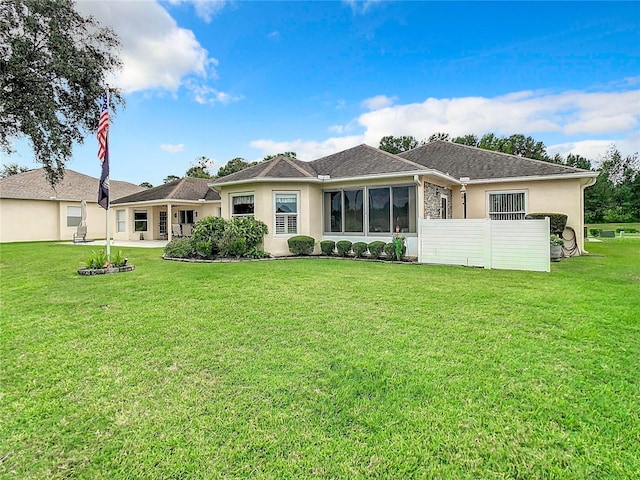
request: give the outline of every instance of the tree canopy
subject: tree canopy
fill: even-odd
[[[202,156],[197,158],[195,163],[187,170],[185,176],[189,177],[209,179],[214,178],[209,171],[209,166],[213,163],[208,157]]]
[[[16,163],[11,163],[7,164],[3,164],[3,166],[0,170],[0,178],[4,178],[13,175],[26,172],[30,170],[28,167],[20,166]]]
[[[217,171],[217,177],[223,177],[242,170],[256,164],[258,162],[247,162],[244,158],[240,157],[236,157],[228,162]]]
[[[107,76],[121,67],[121,62],[117,54],[120,42],[113,30],[101,26],[95,18],[82,16],[76,11],[72,0],[3,0],[0,4],[0,149],[12,153],[12,139],[25,136],[29,138],[37,162],[42,164],[50,182],[54,184],[63,178],[65,165],[71,157],[74,142],[82,143],[87,133],[96,131],[100,113],[100,100],[105,90]],[[118,90],[109,88],[112,109],[124,103]]]
[[[390,153],[395,154],[401,153],[415,148],[421,144],[415,137],[411,136],[402,136],[398,137],[390,136],[385,136],[380,140],[379,149]]]

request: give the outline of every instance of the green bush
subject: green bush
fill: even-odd
[[[194,246],[199,255],[207,257],[217,254],[219,251],[218,244],[227,226],[227,221],[219,217],[207,216],[194,224],[191,238]],[[204,244],[199,249],[198,246],[202,242],[209,242],[210,250],[209,254],[205,255],[201,255],[201,250],[204,251]]]
[[[104,268],[108,261],[107,255],[104,249],[97,251],[92,251],[91,255],[84,264],[86,264],[86,268],[91,269],[100,269]]]
[[[622,232],[629,233],[636,233],[639,231],[635,228],[631,227],[623,227],[621,228],[616,228],[616,233],[618,233],[618,234]]]
[[[320,242],[320,246],[321,250],[324,255],[331,256],[333,253],[335,249],[335,241],[331,240],[324,240]]]
[[[128,261],[128,259],[124,254],[122,250],[118,250],[115,255],[112,256],[111,262],[114,267],[122,267],[126,265]]]
[[[353,243],[352,248],[353,252],[356,257],[361,258],[365,256],[367,252],[368,247],[366,243],[364,242],[357,242]]]
[[[368,249],[371,257],[377,259],[381,256],[384,250],[385,243],[381,241],[374,241],[368,244]]]
[[[599,237],[600,235],[600,229],[597,229],[593,228],[589,230],[589,234],[590,233],[592,237]]]
[[[386,243],[384,246],[384,252],[386,256],[387,260],[392,260],[392,261],[396,259],[396,247],[394,243],[390,242],[391,243]]]
[[[550,220],[550,234],[560,235],[563,233],[566,226],[568,216],[564,214],[556,213],[530,213],[525,216],[525,219],[543,219],[548,216]]]
[[[397,261],[402,261],[406,252],[405,238],[401,236],[394,236],[392,242],[395,247],[395,257]]]
[[[250,249],[263,243],[263,238],[268,232],[268,228],[265,223],[252,217],[235,217],[229,222],[227,222],[227,229],[232,229],[236,235],[244,238],[247,249]]]
[[[257,247],[250,247],[245,254],[245,258],[256,259],[269,258],[270,254],[269,253],[262,250]]]
[[[231,229],[224,231],[219,243],[220,256],[227,258],[232,257],[238,258],[244,256],[247,251],[246,242],[245,238],[237,234]]]
[[[342,257],[346,257],[349,253],[351,249],[352,245],[352,242],[347,240],[341,240],[336,243],[336,245],[338,256]]]
[[[190,238],[174,238],[166,245],[164,251],[164,255],[169,258],[187,258],[192,257],[195,253],[192,243]]]
[[[315,239],[309,236],[299,235],[300,236],[289,237],[288,242],[289,250],[295,255],[309,255],[313,252],[315,244]]]
[[[195,246],[195,253],[200,257],[205,258],[209,258],[213,256],[213,240],[203,240],[195,242],[192,238],[192,245]]]

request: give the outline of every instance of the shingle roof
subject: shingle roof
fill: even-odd
[[[210,201],[220,200],[220,195],[208,186],[212,180],[188,177],[184,177],[153,188],[146,189],[137,193],[120,198],[116,201],[112,202],[113,204],[134,203],[146,202],[164,200],[181,200],[196,201],[203,199]]]
[[[436,141],[397,155],[401,157],[457,178],[468,177],[472,180],[477,179],[491,179],[517,177],[562,175],[588,172],[585,170],[517,156],[444,141]]]
[[[240,171],[217,179],[210,183],[215,184],[255,179],[268,178],[316,178],[318,174],[314,169],[311,162],[306,162],[281,155]]]
[[[65,169],[64,179],[52,189],[45,176],[44,168],[32,170],[0,179],[0,198],[51,200],[60,200],[97,202],[99,179],[69,169]],[[127,182],[111,180],[110,185],[111,200],[143,190],[143,187]]]

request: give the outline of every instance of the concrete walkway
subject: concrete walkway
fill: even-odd
[[[124,248],[163,248],[167,245],[168,241],[164,240],[152,240],[130,241],[119,241],[112,240],[111,245],[111,249]],[[106,244],[104,239],[85,242],[76,243],[70,242],[62,242],[60,243],[82,246],[90,246],[94,248],[106,248]]]

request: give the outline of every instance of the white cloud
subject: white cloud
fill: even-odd
[[[173,154],[181,152],[184,150],[184,144],[161,144],[160,147],[163,150]]]
[[[354,146],[362,143],[362,136],[349,136],[347,137],[333,137],[321,142],[315,141],[299,140],[279,142],[264,139],[260,140],[255,140],[250,143],[251,147],[258,149],[262,151],[263,156],[276,154],[287,151],[295,151],[299,160],[308,161],[323,157]]]
[[[193,95],[195,101],[200,104],[209,104],[220,103],[226,105],[241,100],[243,96],[235,96],[197,82],[187,82],[187,87]]]
[[[93,15],[102,24],[111,26],[120,38],[122,43],[121,58],[123,62],[123,70],[111,81],[126,92],[132,92],[150,89],[162,89],[175,92],[183,84],[185,77],[196,75],[203,78],[216,78],[215,67],[217,63],[200,44],[191,30],[180,28],[163,7],[154,1],[135,1],[117,2],[80,0],[77,5],[78,11],[84,15]]]
[[[387,135],[411,135],[421,140],[436,132],[445,132],[457,136],[473,133],[479,136],[491,132],[499,135],[524,134],[546,142],[550,154],[577,153],[594,160],[602,156],[613,142],[625,156],[640,150],[640,134],[638,128],[640,121],[640,89],[615,92],[597,92],[571,91],[556,93],[545,91],[524,91],[493,97],[429,98],[420,103],[390,106],[364,113],[346,124],[328,126],[328,132],[337,135],[323,140],[295,140],[291,141],[257,140],[250,144],[268,154],[284,151],[297,151],[299,159],[312,160],[363,143],[377,147],[381,138]],[[368,106],[383,105],[390,98],[380,94],[362,102]],[[553,138],[554,144],[545,141],[545,133]],[[358,131],[362,131],[362,135],[353,135]]]
[[[344,3],[351,7],[352,12],[355,14],[365,14],[371,8],[375,5],[380,4],[382,0],[343,0],[343,4]]]
[[[377,110],[385,108],[392,106],[396,98],[397,97],[388,97],[384,95],[379,95],[364,100],[361,102],[361,106],[369,110]]]
[[[187,4],[192,4],[195,10],[197,16],[206,22],[209,23],[216,14],[223,9],[227,1],[223,0],[169,0],[169,3],[174,5]]]
[[[276,41],[281,39],[280,38],[281,36],[279,31],[271,31],[267,36],[268,40],[272,40]]]

